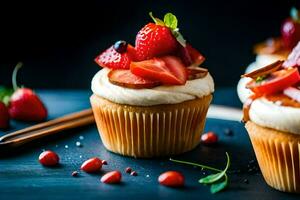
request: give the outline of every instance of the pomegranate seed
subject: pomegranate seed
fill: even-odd
[[[131,173],[132,171],[133,170],[129,167],[128,166],[125,170],[126,173]]]
[[[82,170],[88,173],[92,173],[100,171],[102,167],[102,162],[99,158],[95,157],[93,158],[91,158],[85,161],[81,166],[81,170]]]
[[[170,187],[182,187],[184,184],[184,177],[180,172],[174,171],[168,171],[162,174],[158,177],[158,182],[162,185]]]
[[[58,164],[59,162],[59,157],[55,152],[51,151],[47,150],[49,151],[46,151],[42,152],[39,156],[39,161],[42,165],[47,166],[54,166]]]
[[[110,172],[109,172],[102,176],[101,181],[101,182],[109,184],[115,184],[120,182],[122,177],[121,173],[118,171],[112,171]]]
[[[105,165],[107,165],[108,164],[106,160],[102,160],[102,164]]]
[[[212,132],[208,132],[202,135],[201,138],[201,142],[205,144],[214,144],[218,142],[218,137],[215,133],[211,131]]]
[[[132,176],[137,176],[138,175],[136,171],[133,171],[129,174]]]
[[[72,174],[73,177],[77,177],[79,175],[78,171],[73,171]]]

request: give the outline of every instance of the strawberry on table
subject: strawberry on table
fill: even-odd
[[[164,17],[164,21],[161,20],[152,16],[151,11],[149,14],[155,23],[149,23],[141,29],[138,33],[136,37],[135,45],[137,58],[139,61],[144,60],[150,59],[154,57],[173,53],[177,50],[178,42],[184,46],[185,46],[185,41],[180,33],[177,27],[178,22],[176,16],[168,12]]]
[[[98,56],[95,59],[95,61],[99,66],[114,69],[129,69],[131,61],[135,59],[135,55],[136,51],[135,51],[134,47],[124,41],[117,41],[117,42]]]
[[[28,88],[20,88],[17,86],[16,79],[17,72],[20,67],[21,69],[22,63],[18,63],[14,71],[13,76],[13,86],[15,91],[14,92],[10,98],[9,109],[9,114],[12,119],[14,119],[26,121],[41,121],[47,118],[47,110],[46,108],[40,99],[35,93],[35,92]]]

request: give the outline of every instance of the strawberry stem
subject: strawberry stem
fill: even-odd
[[[12,76],[12,82],[13,88],[15,91],[19,88],[17,84],[17,79],[16,81],[17,77],[17,73],[19,69],[23,66],[23,63],[22,62],[18,62],[14,69]]]

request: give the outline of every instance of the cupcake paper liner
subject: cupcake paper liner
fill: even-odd
[[[268,185],[278,190],[286,192],[293,192],[300,193],[300,135],[278,131],[273,129],[262,127],[250,121],[246,123],[246,128],[250,137],[258,162],[264,178]]]
[[[191,150],[199,144],[201,135],[203,131],[205,123],[207,111],[210,103],[212,99],[211,95],[177,104],[148,106],[133,106],[114,103],[98,96],[94,94],[90,99],[96,122],[102,142],[109,151],[128,156],[149,158],[150,157],[157,157],[178,154]]]

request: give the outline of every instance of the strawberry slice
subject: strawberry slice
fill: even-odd
[[[159,81],[164,84],[171,85],[182,85],[186,83],[187,77],[186,69],[184,65],[180,59],[176,57],[172,56],[165,56],[158,58],[154,58],[152,59],[139,62],[132,62],[130,66],[130,69],[132,73],[136,75],[147,79]]]
[[[112,46],[95,58],[95,61],[99,66],[114,69],[128,69],[130,68],[130,64],[132,60],[135,60],[136,51],[134,47],[128,44],[127,49],[124,53],[119,53],[115,50],[113,46]]]
[[[179,56],[182,60],[186,66],[189,66],[193,64],[195,65],[199,65],[203,63],[205,61],[205,57],[198,51],[189,44],[185,44],[187,45],[184,47],[180,45],[179,48]]]
[[[160,82],[156,81],[149,80],[135,75],[129,70],[123,69],[117,69],[109,72],[108,75],[109,81],[114,84],[117,85],[129,88],[139,89],[146,88],[152,88],[157,86],[160,85]]]
[[[204,68],[199,67],[195,68],[194,68],[190,67],[192,68],[187,68],[188,80],[192,80],[196,79],[203,78],[208,74],[208,70]]]

